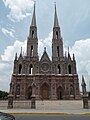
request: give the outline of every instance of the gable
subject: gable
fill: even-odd
[[[45,61],[49,61],[50,63],[50,59],[46,51],[44,49],[44,52],[40,60],[40,62]]]

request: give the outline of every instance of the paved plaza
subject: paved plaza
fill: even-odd
[[[0,107],[0,111],[3,112],[15,114],[53,114],[51,113],[56,114],[90,114],[90,109],[83,109],[83,104],[82,100],[62,100],[64,101],[58,100],[60,101],[36,101],[36,109],[29,109],[31,108],[27,109],[23,109],[25,108],[21,109],[21,108],[7,109],[7,105],[6,107],[4,106],[5,107]],[[2,104],[0,101],[0,105]]]

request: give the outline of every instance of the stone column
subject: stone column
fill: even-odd
[[[86,85],[83,75],[82,77],[82,85],[81,83],[82,88],[83,98],[83,107],[84,109],[88,109],[89,107],[88,102],[88,98],[86,90]]]
[[[83,108],[85,109],[89,109],[88,100],[88,96],[84,95],[86,96],[83,96]]]
[[[34,82],[34,79],[33,81],[32,86],[32,90],[31,103],[31,109],[35,109],[36,107],[36,103],[35,90],[36,86]]]
[[[13,108],[13,95],[11,94],[9,95],[8,96],[8,107],[9,109]]]
[[[57,99],[56,96],[56,83],[53,79],[51,82],[51,98],[52,100],[56,100]]]
[[[31,101],[31,109],[35,109],[36,107],[36,102],[35,99],[36,101],[35,96],[32,96]]]

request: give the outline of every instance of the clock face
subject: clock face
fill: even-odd
[[[44,71],[48,71],[49,67],[48,63],[43,63],[41,66],[42,70]]]

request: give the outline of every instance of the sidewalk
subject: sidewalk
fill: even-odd
[[[36,110],[32,109],[8,109],[6,110],[0,110],[0,112],[3,112],[13,114],[83,114],[90,115],[90,109],[88,110],[89,109],[77,110],[40,110],[34,109]]]
[[[0,112],[3,112],[13,114],[85,114],[90,115],[90,109],[83,109],[82,105],[82,101],[70,101],[66,100],[68,101],[37,101],[36,104],[36,109],[16,109],[18,108],[14,109],[8,109],[6,108],[0,109]]]

